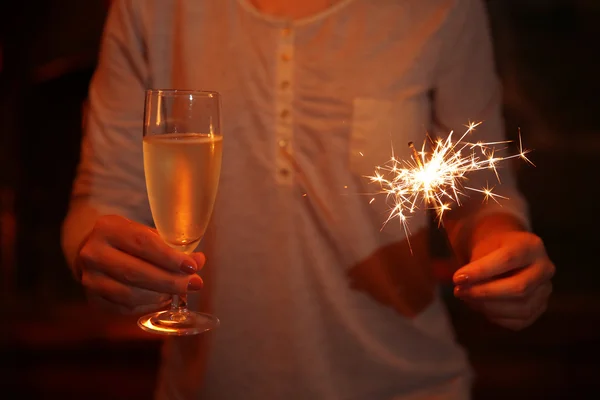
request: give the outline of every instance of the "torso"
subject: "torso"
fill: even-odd
[[[275,8],[280,2],[255,0],[255,8],[245,0],[181,1],[176,8],[155,0],[155,11],[145,12],[149,61],[155,87],[179,87],[215,90],[223,94],[224,153],[219,196],[205,244],[207,267],[216,277],[205,282],[212,310],[223,322],[212,340],[203,398],[372,399],[377,392],[400,396],[420,387],[443,385],[469,373],[463,352],[452,339],[451,327],[436,292],[427,257],[425,215],[417,214],[410,220],[417,256],[411,256],[399,223],[380,231],[388,208],[383,198],[369,205],[374,188],[362,178],[390,157],[392,143],[401,150],[409,140],[420,141],[432,122],[429,98],[440,40],[438,31],[444,15],[443,1],[362,0],[294,2],[297,8]],[[162,380],[193,393],[199,386],[198,339],[171,340],[167,358],[168,374]]]

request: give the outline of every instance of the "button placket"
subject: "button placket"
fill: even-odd
[[[277,59],[275,88],[276,94],[276,107],[275,111],[276,125],[276,179],[279,184],[287,185],[291,185],[293,181],[293,168],[291,160],[293,153],[292,138],[293,140],[293,67],[294,45],[294,33],[292,28],[287,27],[280,30]]]

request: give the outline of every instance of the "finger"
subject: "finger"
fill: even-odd
[[[531,295],[524,299],[514,300],[516,299],[502,300],[468,301],[469,305],[486,315],[489,318],[502,318],[527,320],[535,316],[541,307],[547,303],[549,297],[552,292],[552,284],[547,282],[536,289]]]
[[[138,288],[127,286],[122,283],[115,280],[108,276],[101,273],[93,273],[85,272],[82,277],[82,282],[87,290],[113,303],[129,309],[133,309],[139,306],[156,305],[160,305],[170,300],[171,296],[166,294]]]
[[[461,298],[482,299],[522,299],[526,297],[541,284],[548,281],[548,270],[551,268],[547,266],[547,262],[544,260],[521,270],[510,276],[470,286],[459,286],[455,287],[454,292],[456,296]]]
[[[513,330],[518,331],[528,327],[532,325],[547,309],[547,303],[544,303],[530,318],[524,319],[502,318],[490,318],[490,321],[500,326]]]
[[[121,250],[134,256],[141,258],[150,263],[160,268],[174,272],[183,272],[191,274],[198,272],[198,267],[193,257],[177,251],[168,246],[153,229],[120,217],[110,217],[98,220],[99,228],[106,233],[108,243]]]
[[[483,257],[471,262],[458,270],[453,277],[454,283],[459,285],[470,284],[481,282],[516,269],[522,268],[533,262],[544,253],[544,248],[541,239],[534,235],[532,235],[519,241],[515,241],[513,245],[501,248],[490,253]]]
[[[178,294],[187,292],[189,290],[198,290],[202,288],[203,284],[202,280],[197,274],[191,275],[170,272],[155,266],[141,259],[122,252],[114,248],[107,247],[100,254],[88,255],[86,261],[88,269],[98,271],[108,276],[126,286],[140,288],[159,293]]]

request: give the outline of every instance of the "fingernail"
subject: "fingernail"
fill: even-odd
[[[468,275],[464,274],[458,274],[454,279],[454,283],[458,285],[462,285],[467,283],[469,279]]]
[[[193,274],[197,272],[197,268],[192,262],[188,260],[184,260],[181,264],[180,266],[180,270],[185,273],[189,274]]]
[[[454,295],[458,297],[464,295],[466,292],[465,288],[460,286],[456,286],[454,289]]]
[[[191,291],[196,291],[201,290],[203,286],[203,282],[201,278],[197,275],[193,275],[190,279],[188,283],[188,290]]]

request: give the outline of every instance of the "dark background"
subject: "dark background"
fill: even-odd
[[[0,7],[0,121],[0,283],[0,397],[9,399],[36,395],[40,398],[150,399],[158,362],[159,341],[141,332],[131,318],[103,315],[86,307],[80,288],[72,282],[60,249],[60,226],[66,212],[69,192],[79,154],[81,110],[95,63],[108,1],[94,0],[4,2]],[[460,341],[468,348],[477,374],[476,399],[600,399],[600,299],[596,233],[599,220],[596,168],[600,153],[600,0],[488,0],[499,71],[505,86],[505,107],[508,135],[513,138],[519,129],[537,167],[519,169],[519,182],[531,205],[534,231],[544,239],[549,253],[558,267],[554,292],[548,312],[533,326],[517,334],[492,326],[448,296],[448,302]]]

